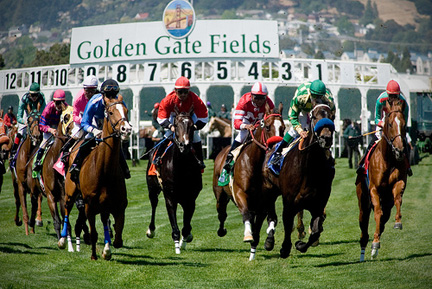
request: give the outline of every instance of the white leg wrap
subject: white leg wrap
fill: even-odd
[[[67,236],[68,247],[68,251],[70,252],[74,252],[73,246],[72,244],[72,240],[70,235]]]
[[[272,229],[273,230],[275,231],[275,222],[273,221],[271,221],[268,227],[266,232],[267,232],[268,235]]]
[[[175,252],[176,254],[180,254],[181,253],[179,241],[174,241],[175,243]]]
[[[256,248],[251,248],[250,254],[249,261],[253,261],[255,258],[256,252]]]
[[[378,248],[374,249],[376,248],[372,249],[371,254],[371,259],[375,259],[378,255]]]
[[[76,251],[79,252],[80,252],[80,237],[76,237]]]

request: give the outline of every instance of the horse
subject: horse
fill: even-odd
[[[64,224],[60,239],[58,243],[58,247],[63,250],[66,246],[66,237],[68,237],[68,248],[72,247],[70,236],[67,230],[69,222],[69,215],[73,206],[77,194],[81,192],[85,205],[85,211],[90,227],[90,234],[92,249],[91,260],[97,260],[96,245],[98,237],[95,224],[95,218],[97,214],[100,214],[104,229],[104,237],[105,245],[101,256],[106,260],[110,260],[112,256],[110,245],[111,241],[108,222],[110,214],[114,217],[115,223],[114,227],[115,231],[115,239],[113,243],[114,248],[119,248],[123,246],[123,241],[122,236],[125,218],[125,210],[128,204],[126,187],[124,174],[120,166],[119,161],[121,150],[121,141],[126,139],[130,136],[132,129],[127,117],[127,109],[123,101],[123,97],[120,94],[117,99],[111,99],[104,96],[105,110],[105,117],[102,132],[102,137],[97,145],[84,160],[80,171],[78,183],[73,182],[70,177],[70,172],[67,172],[65,182],[65,215]],[[74,151],[69,158],[69,164],[71,165],[78,151]]]
[[[195,203],[198,196],[203,187],[202,180],[201,170],[196,160],[196,157],[192,150],[192,143],[194,132],[194,124],[192,119],[193,107],[187,112],[181,112],[175,107],[174,129],[175,128],[172,144],[168,148],[162,158],[162,163],[155,168],[151,161],[154,157],[155,152],[151,153],[146,172],[146,177],[152,211],[151,216],[151,220],[146,234],[148,238],[153,238],[155,234],[155,215],[158,202],[158,197],[161,191],[163,191],[168,215],[172,230],[172,238],[174,242],[176,254],[180,254],[182,249],[186,249],[186,244],[193,240],[191,221],[195,210]],[[177,222],[177,207],[179,203],[183,209],[183,226],[180,239],[180,231]]]
[[[403,112],[405,108],[405,102],[398,100],[394,100],[391,105],[388,101],[386,107],[387,111],[382,132],[382,138],[376,145],[376,149],[370,153],[368,169],[368,181],[364,175],[358,175],[356,182],[356,191],[358,199],[359,213],[359,222],[361,233],[360,244],[361,248],[360,261],[364,261],[365,249],[369,239],[368,228],[371,209],[373,209],[376,226],[373,240],[371,248],[371,259],[377,258],[380,245],[380,237],[384,230],[386,224],[390,217],[392,207],[396,205],[396,212],[394,229],[402,229],[401,214],[402,197],[406,187],[407,177],[407,171],[405,150],[407,145],[406,138],[406,124]]]
[[[14,168],[11,167],[13,185],[14,187],[14,194],[16,207],[15,222],[17,226],[21,226],[22,222],[19,218],[19,207],[22,206],[23,218],[26,235],[30,234],[28,226],[31,226],[31,233],[34,233],[35,219],[35,215],[37,214],[39,220],[41,220],[41,207],[42,195],[30,194],[32,207],[31,216],[29,219],[26,201],[26,196],[29,191],[29,185],[32,180],[31,173],[32,175],[32,164],[30,161],[36,153],[42,139],[42,135],[39,129],[40,113],[36,111],[32,111],[27,118],[27,133],[28,135],[21,145],[16,157],[16,163]]]
[[[219,132],[221,137],[231,137],[232,135],[232,130],[231,123],[225,119],[218,117],[212,117],[208,123],[209,133],[215,130]]]
[[[223,168],[230,147],[228,146],[219,153],[215,160],[213,176],[213,189],[216,200],[216,206],[218,214],[219,223],[218,236],[222,237],[226,235],[227,231],[224,226],[227,216],[226,209],[230,199],[234,202],[242,215],[245,228],[243,242],[254,243],[254,238],[251,231],[254,227],[256,213],[261,210],[262,199],[261,190],[262,176],[261,167],[269,147],[276,142],[281,140],[285,130],[285,125],[282,118],[283,106],[281,102],[276,113],[272,113],[267,106],[265,115],[263,119],[255,125],[255,132],[251,131],[252,141],[246,142],[238,156],[232,169],[233,173],[233,177],[229,185],[223,187],[218,185],[218,180]],[[253,260],[255,256],[255,250],[251,249],[250,260]]]
[[[277,224],[277,216],[275,210],[275,201],[281,194],[283,201],[284,240],[280,252],[281,258],[287,258],[290,254],[292,244],[291,235],[295,216],[306,209],[311,213],[311,233],[307,242],[297,241],[295,245],[297,250],[303,253],[318,240],[323,229],[322,225],[325,218],[325,208],[330,195],[332,182],[335,174],[334,161],[330,151],[333,142],[334,122],[334,116],[329,106],[325,104],[315,104],[310,113],[310,123],[307,137],[303,139],[288,152],[283,161],[279,176],[274,175],[267,165],[271,154],[267,154],[266,158],[262,167],[263,181],[262,189],[265,200],[265,208],[264,213],[257,217],[257,225],[254,231],[254,242],[252,246],[256,248],[259,242],[259,233],[266,214],[268,215],[269,226],[267,230],[268,235],[265,244],[266,250],[272,250],[274,245],[275,224]]]
[[[11,146],[8,145],[12,142],[9,134],[6,133],[6,124],[5,126],[2,116],[3,118],[3,110],[0,110],[0,193],[2,188],[3,180],[3,176],[6,172],[4,163],[8,158],[8,156]]]

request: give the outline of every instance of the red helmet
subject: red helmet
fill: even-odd
[[[387,84],[387,86],[386,90],[387,94],[400,94],[400,87],[398,83],[396,81],[392,80]]]
[[[260,82],[256,82],[253,86],[251,90],[252,95],[253,94],[260,95],[265,95],[265,97],[268,93],[267,86]]]
[[[155,103],[154,105],[154,109],[160,108],[159,107],[160,104],[159,103]]]
[[[53,100],[56,101],[64,101],[65,99],[65,92],[63,90],[59,89],[55,91],[53,96]]]
[[[178,89],[188,89],[190,88],[190,84],[189,79],[183,76],[179,77],[175,83],[175,88]]]

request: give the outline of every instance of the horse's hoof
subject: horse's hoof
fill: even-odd
[[[378,255],[378,250],[380,247],[380,242],[374,242],[376,243],[372,243],[371,249],[372,247],[371,255],[371,259],[375,259]]]
[[[92,260],[97,260],[98,259],[97,256],[93,256],[92,254],[91,259]]]
[[[66,242],[64,237],[62,237],[58,242],[58,248],[61,249],[65,249],[66,247]]]
[[[149,238],[153,238],[155,235],[155,231],[153,231],[149,229],[148,229],[146,233],[146,236]]]
[[[264,247],[267,251],[270,251],[274,249],[275,240],[274,239],[274,230],[271,230],[267,237],[265,242]]]
[[[305,253],[307,250],[308,249],[305,242],[301,241],[297,241],[295,244],[296,249],[302,253]]]
[[[398,222],[397,221],[394,225],[394,229],[397,229],[402,230],[402,223]]]
[[[43,227],[43,221],[41,220],[36,220],[35,222],[36,226],[41,227]]]
[[[288,258],[290,254],[290,250],[286,250],[282,248],[280,251],[280,257],[284,259]]]
[[[224,228],[222,229],[220,228],[217,233],[219,237],[223,237],[227,234],[227,230]]]
[[[110,243],[106,243],[102,254],[102,258],[108,261],[109,260],[111,259],[112,255],[111,250],[109,244]]]
[[[254,241],[252,235],[246,235],[248,236],[244,236],[243,242],[250,243]]]
[[[117,241],[116,239],[113,243],[114,248],[117,248],[115,249],[123,247],[123,241],[121,240]]]
[[[15,221],[16,226],[22,226],[22,220],[17,220],[19,221]]]

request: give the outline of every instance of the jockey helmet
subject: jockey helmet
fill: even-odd
[[[386,91],[388,95],[393,94],[400,94],[400,88],[399,84],[395,81],[391,79],[387,85]]]
[[[40,91],[40,86],[37,82],[33,82],[30,87],[29,92],[29,93],[34,94],[39,93]]]
[[[120,90],[118,83],[114,80],[113,79],[109,79],[105,81],[104,81],[101,86],[101,93],[108,97],[109,98],[113,98],[117,95]]]
[[[253,86],[251,90],[251,93],[254,95],[262,95],[266,96],[268,93],[268,91],[266,85],[260,82],[256,82]]]
[[[56,101],[65,101],[65,92],[63,90],[59,89],[55,91],[53,96],[53,100]]]
[[[13,106],[9,106],[8,109],[9,110],[13,110]]]
[[[178,78],[175,83],[175,89],[188,89],[190,88],[190,84],[189,79],[183,76],[182,76]]]
[[[93,75],[89,75],[84,79],[83,84],[84,88],[97,88],[98,84],[98,80],[96,76]]]
[[[154,109],[158,109],[160,105],[160,103],[155,103],[154,105]]]
[[[324,83],[320,80],[318,79],[314,81],[313,81],[310,86],[310,91],[313,97],[314,96],[324,96],[326,93],[326,87]]]

